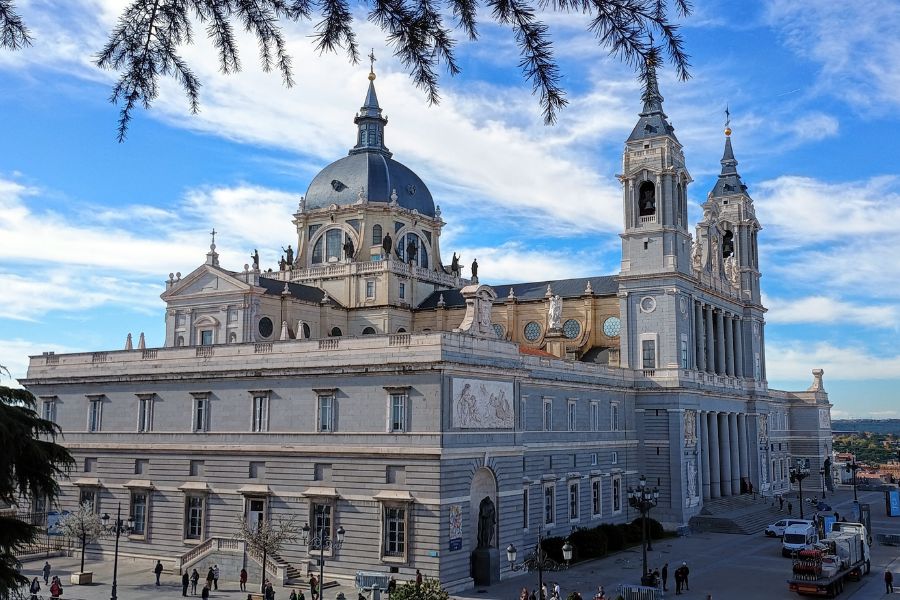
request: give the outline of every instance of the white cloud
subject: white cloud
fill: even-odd
[[[869,305],[845,301],[838,298],[825,296],[810,296],[795,298],[774,298],[764,295],[762,303],[770,308],[765,320],[769,323],[798,323],[859,324],[872,327],[897,327],[900,310],[897,306]]]
[[[462,275],[468,276],[472,259],[477,258],[479,263],[479,279],[485,283],[500,285],[511,282],[528,282],[590,276],[594,276],[607,271],[596,263],[596,252],[573,253],[561,251],[547,251],[531,250],[519,243],[511,242],[500,246],[478,247],[463,247],[457,251],[465,268]],[[451,257],[443,257],[448,265]]]
[[[768,339],[766,349],[767,379],[772,380],[793,380],[801,373],[808,373],[814,368],[824,368],[827,390],[827,379],[864,381],[878,379],[896,379],[900,373],[900,355],[891,355],[876,354],[861,344],[849,344],[845,346],[838,346],[823,342],[797,341],[779,342]]]

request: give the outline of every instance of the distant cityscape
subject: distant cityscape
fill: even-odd
[[[879,434],[890,434],[896,436],[900,436],[900,419],[832,419],[832,426],[833,434],[838,435],[847,432],[867,432]]]
[[[854,420],[833,420],[833,441],[832,446],[835,453],[835,467],[843,483],[850,483],[852,476],[845,465],[855,462],[863,466],[857,473],[857,483],[862,486],[892,484],[900,481],[900,419],[877,420],[873,419],[858,419]]]

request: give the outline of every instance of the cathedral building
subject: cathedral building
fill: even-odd
[[[164,347],[32,356],[25,384],[39,399],[45,416],[59,423],[78,467],[62,485],[61,510],[86,500],[102,513],[121,505],[134,518],[135,528],[119,552],[160,559],[179,570],[213,561],[236,569],[260,564],[235,538],[242,517],[252,524],[295,516],[310,526],[311,537],[344,531],[344,545],[327,550],[326,580],[352,578],[359,571],[438,577],[452,590],[473,585],[473,557],[478,549],[533,548],[539,533],[564,536],[576,528],[634,520],[626,492],[642,475],[660,494],[651,516],[671,527],[683,525],[712,500],[753,490],[769,495],[789,490],[788,469],[800,460],[815,471],[831,453],[830,407],[819,369],[805,392],[771,391],[766,381],[765,310],[761,302],[757,235],[761,228],[747,187],[739,176],[729,128],[725,132],[721,174],[703,204],[703,219],[691,229],[688,222],[690,174],[654,77],[647,86],[637,124],[625,142],[622,167],[623,217],[621,270],[619,274],[492,286],[478,280],[476,264],[464,278],[455,253],[450,261],[441,251],[442,213],[424,182],[386,147],[386,125],[370,72],[367,95],[354,120],[358,132],[350,152],[315,175],[291,218],[298,235],[277,269],[263,269],[256,254],[242,267],[220,264],[214,238],[204,263],[186,276],[170,274],[161,298],[166,302]],[[269,575],[287,581],[314,570],[319,553],[297,539],[266,561]],[[505,560],[488,564],[491,580],[511,574]],[[496,516],[485,519],[485,499]]]

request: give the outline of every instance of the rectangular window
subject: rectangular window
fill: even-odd
[[[268,395],[262,394],[254,394],[252,402],[252,418],[251,431],[256,432],[261,432],[268,431],[269,399]]]
[[[41,415],[44,420],[55,422],[56,420],[56,399],[54,398],[52,399],[46,399],[42,401],[42,410]]]
[[[102,408],[102,399],[98,398],[92,398],[89,403],[88,418],[88,432],[96,432],[101,430]]]
[[[207,346],[213,344],[213,330],[201,330],[201,345]]]
[[[130,508],[130,514],[134,520],[132,534],[136,536],[143,536],[146,534],[147,516],[147,492],[144,490],[136,491],[131,491]]]
[[[527,396],[523,396],[520,398],[519,413],[519,428],[522,432],[526,430],[526,416]]]
[[[757,381],[761,379],[761,364],[760,357],[759,353],[755,353],[754,377]]]
[[[204,461],[200,460],[190,460],[189,467],[189,476],[204,476]]]
[[[590,417],[591,431],[600,431],[600,405],[598,401],[594,401],[590,403]]]
[[[324,464],[318,463],[314,465],[314,481],[331,481],[332,469],[332,464]]]
[[[84,473],[88,473],[96,471],[97,458],[91,457],[87,457],[84,459],[83,470]]]
[[[311,506],[312,521],[311,526],[313,530],[309,533],[314,540],[320,539],[321,532],[324,532],[325,539],[331,539],[332,533],[332,507],[330,504],[314,503]]]
[[[555,523],[555,483],[549,483],[544,485],[544,525],[551,525]]]
[[[250,461],[248,465],[248,477],[252,479],[265,479],[265,461]]]
[[[399,298],[401,299],[405,299],[405,283],[401,282],[399,284]]]
[[[207,430],[208,418],[208,399],[204,397],[196,397],[194,400],[194,408],[193,431],[196,432],[204,432]]]
[[[137,475],[147,474],[149,467],[149,459],[135,459],[134,473]]]
[[[523,488],[523,529],[527,531],[529,528],[529,489],[527,486]]]
[[[610,454],[610,460],[611,464],[617,464],[618,462],[618,452],[613,450]]]
[[[386,468],[386,483],[391,484],[403,485],[406,483],[405,472],[405,466],[400,466],[388,465]]]
[[[598,457],[597,453],[591,453],[590,456],[590,465],[595,467],[598,463]]]
[[[394,393],[390,395],[390,431],[398,433],[407,431],[407,396],[403,393]]]
[[[622,508],[621,503],[622,498],[621,495],[621,475],[614,475],[612,478],[612,508],[613,514],[617,514],[621,512]]]
[[[366,281],[366,299],[375,299],[375,291],[376,289],[374,281]]]
[[[320,395],[318,398],[318,432],[332,432],[334,423],[333,424],[334,396],[332,395]]]
[[[580,483],[577,481],[569,481],[569,521],[575,521],[579,520],[580,512],[579,500],[580,490]]]
[[[577,427],[577,414],[576,416],[577,404],[575,400],[569,400],[567,406],[567,421],[568,431],[576,431]]]
[[[655,340],[642,340],[642,369],[656,369],[656,363]]]
[[[148,432],[152,430],[152,416],[153,400],[151,395],[143,395],[138,397],[138,411],[137,432]]]
[[[98,512],[97,499],[97,490],[94,488],[81,488],[79,495],[79,504],[84,505],[82,504],[88,503],[92,508],[94,512]]]
[[[619,431],[619,407],[618,403],[612,403],[611,406],[610,421],[611,419],[610,428],[611,431]]]
[[[591,480],[592,510],[592,517],[600,517],[602,514],[602,486],[600,478],[595,478]]]
[[[204,508],[204,497],[197,495],[187,495],[185,505],[186,505],[185,522],[185,539],[195,539],[199,540],[203,538]]]
[[[543,431],[552,431],[552,399],[543,399]]]
[[[777,481],[778,477],[777,476],[776,466],[776,462],[774,459],[772,462],[772,470],[771,468],[772,474],[772,478],[773,482]]]
[[[404,557],[406,549],[406,509],[403,507],[391,506],[384,506],[384,526],[383,555],[387,557]]]
[[[681,365],[682,369],[689,369],[688,362],[688,344],[686,339],[681,339]]]

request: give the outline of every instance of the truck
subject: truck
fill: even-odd
[[[813,595],[835,597],[843,591],[845,581],[850,580],[858,581],[861,577],[869,573],[871,567],[868,543],[864,531],[852,531],[848,528],[843,531],[833,531],[823,540],[814,544],[811,548],[799,551],[793,562],[792,569],[792,578],[787,581],[790,590],[801,595]]]

